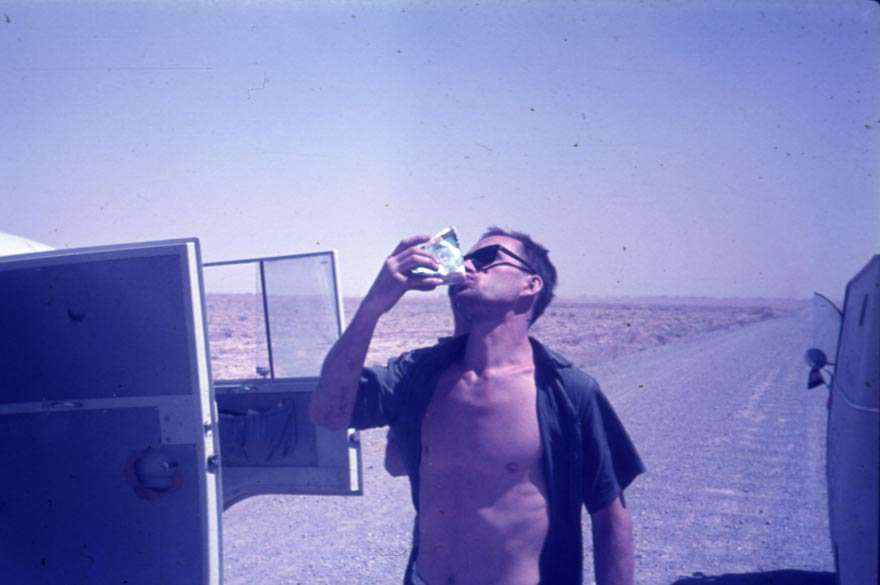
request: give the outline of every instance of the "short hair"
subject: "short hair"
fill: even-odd
[[[541,278],[543,282],[543,287],[534,303],[530,324],[534,324],[543,313],[554,297],[554,290],[557,283],[557,272],[549,257],[549,250],[539,243],[533,240],[528,234],[517,231],[504,229],[497,226],[490,226],[482,235],[480,239],[496,236],[502,236],[517,240],[522,245],[524,257]]]

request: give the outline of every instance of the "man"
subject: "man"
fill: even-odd
[[[407,471],[400,454],[396,439],[394,435],[393,428],[389,428],[386,437],[386,443],[384,459],[384,466],[387,473],[394,477],[399,477],[407,475]],[[453,331],[451,337],[440,337],[437,343],[441,343],[455,337],[466,333],[468,329],[467,323],[461,314],[456,308],[453,295],[454,289],[451,287],[447,289],[450,304],[450,308],[453,316]],[[392,363],[397,360],[404,359],[406,354],[392,360]]]
[[[644,469],[623,428],[595,381],[527,336],[528,331],[552,299],[557,274],[545,249],[524,234],[491,228],[465,257],[467,279],[451,289],[453,304],[467,322],[469,334],[406,354],[385,368],[362,368],[377,321],[410,289],[429,290],[441,284],[438,278],[413,277],[410,270],[419,266],[436,269],[436,260],[418,247],[429,238],[420,236],[404,239],[387,260],[342,337],[329,352],[309,410],[314,422],[330,428],[392,426],[411,484],[411,493],[417,512],[417,531],[406,579],[414,585],[565,585],[582,583],[581,504],[591,513],[596,574],[599,585],[632,585],[634,571],[631,521],[623,500],[623,489]]]

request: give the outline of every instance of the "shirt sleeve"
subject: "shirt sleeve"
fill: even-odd
[[[360,378],[358,391],[352,417],[351,426],[356,429],[366,429],[390,425],[395,420],[400,409],[401,393],[400,388],[412,361],[411,353],[406,353],[388,361],[385,367],[380,366],[363,368]]]
[[[630,439],[622,423],[596,382],[592,381],[593,388],[586,398],[586,403],[583,407],[581,420],[584,457],[584,502],[587,509],[591,514],[608,506],[637,476],[645,471],[645,467],[634,445]]]

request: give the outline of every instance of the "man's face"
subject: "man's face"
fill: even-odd
[[[531,294],[529,282],[536,277],[521,261],[500,251],[491,262],[478,269],[470,258],[465,264],[467,277],[464,283],[456,285],[451,289],[451,296],[455,305],[470,321],[486,312],[506,311],[529,300],[524,297]],[[495,244],[500,245],[520,257],[524,257],[524,250],[518,240],[505,236],[490,236],[479,241],[469,250],[468,254]]]

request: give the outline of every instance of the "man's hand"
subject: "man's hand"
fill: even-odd
[[[441,278],[414,276],[410,273],[414,268],[423,267],[436,270],[439,266],[433,255],[419,248],[419,245],[429,240],[428,236],[418,235],[403,239],[387,259],[362,303],[359,312],[367,311],[372,315],[380,315],[391,309],[408,290],[432,290],[442,283]]]
[[[634,579],[634,550],[631,518],[628,510],[623,506],[622,494],[607,507],[591,514],[594,555],[594,566],[597,585],[633,585]]]
[[[312,395],[309,408],[310,418],[315,424],[332,429],[343,429],[350,424],[357,394],[360,375],[374,330],[381,315],[391,309],[408,289],[431,290],[441,284],[442,280],[435,277],[420,277],[411,275],[410,271],[416,267],[439,268],[433,256],[417,247],[430,238],[426,236],[414,236],[402,240],[385,262],[372,286],[343,334],[325,357],[318,386]]]

